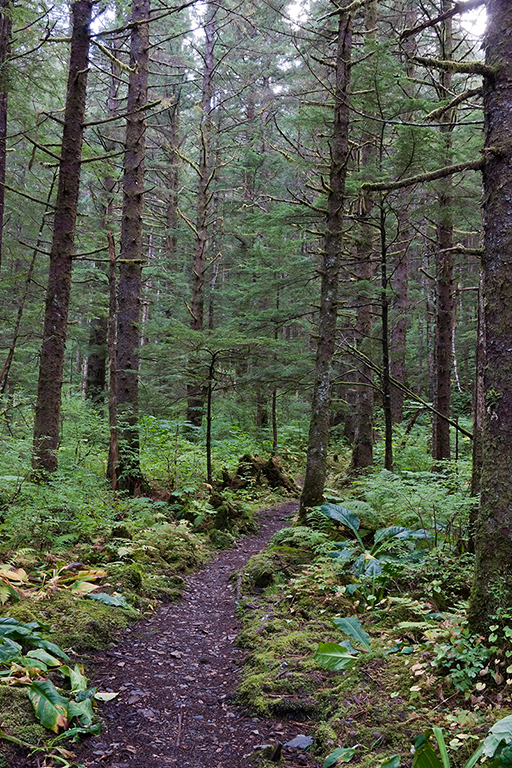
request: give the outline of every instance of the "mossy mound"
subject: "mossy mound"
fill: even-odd
[[[48,732],[36,719],[25,688],[14,688],[0,685],[0,728],[9,735],[31,744],[35,745],[48,737]]]
[[[134,620],[134,614],[121,608],[104,605],[98,601],[75,597],[68,592],[61,592],[54,596],[37,602],[22,601],[11,606],[6,613],[19,621],[40,621],[48,624],[54,629],[48,639],[65,649],[71,649],[76,652],[103,648],[118,638],[123,630]]]

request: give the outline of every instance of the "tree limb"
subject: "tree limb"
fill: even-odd
[[[367,182],[361,185],[360,192],[392,191],[415,185],[415,184],[433,181],[467,170],[481,170],[485,161],[481,160],[461,163],[443,167],[437,170],[402,179],[395,182],[387,181],[372,183]]]
[[[431,405],[424,400],[418,395],[397,379],[390,375],[390,383],[394,386],[402,391],[415,401],[447,422],[468,438],[473,439],[473,434],[459,425],[457,422],[441,413]],[[375,363],[357,348],[345,341],[343,346],[353,355],[364,361],[366,365],[376,372],[378,375],[382,375],[382,368]]]
[[[402,40],[414,35],[424,30],[458,14],[461,14],[481,6],[485,4],[486,0],[470,0],[464,3],[460,2],[456,2],[453,8],[441,14],[433,19],[427,21],[413,28],[407,29],[402,32],[400,37]]]
[[[424,119],[427,120],[437,120],[444,114],[457,106],[464,101],[478,95],[482,95],[482,88],[469,89],[460,94],[449,102],[449,103],[434,110],[426,115]]]
[[[493,78],[497,72],[497,68],[489,66],[481,62],[476,61],[466,62],[446,60],[440,60],[429,57],[422,57],[414,56],[412,61],[432,68],[457,74],[479,75],[486,77]]]

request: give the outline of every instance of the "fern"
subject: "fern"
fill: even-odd
[[[313,507],[306,517],[307,526],[316,531],[320,531],[327,534],[330,532],[333,524],[331,519],[327,517],[321,512],[320,507]]]

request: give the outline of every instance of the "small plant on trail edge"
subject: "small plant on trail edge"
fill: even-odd
[[[462,768],[474,768],[478,761],[486,768],[512,768],[512,714],[494,723],[485,739],[466,762]],[[412,768],[451,768],[442,728],[434,727],[419,735],[415,741]],[[361,752],[367,752],[372,749],[357,745],[350,748],[339,747],[327,756],[323,764],[323,768],[329,768],[350,762],[355,755]],[[394,755],[379,764],[379,768],[400,768],[402,762],[399,755]],[[439,751],[439,756],[430,740],[434,735]]]
[[[341,643],[320,643],[315,654],[315,660],[325,668],[334,671],[344,670],[352,666],[360,652],[359,648],[355,648],[349,640]],[[343,633],[349,636],[355,643],[363,648],[367,653],[371,650],[369,642],[370,638],[368,634],[364,631],[357,617],[348,617],[346,618],[336,617],[332,619],[333,624]]]
[[[328,553],[342,568],[350,569],[357,581],[344,587],[348,596],[357,594],[370,607],[378,603],[384,596],[387,585],[398,567],[419,559],[425,554],[425,550],[417,548],[418,543],[428,541],[430,535],[423,529],[412,529],[399,526],[392,526],[375,531],[372,546],[366,546],[360,532],[360,520],[356,515],[343,506],[325,502],[320,509],[325,516],[339,523],[352,532],[354,539],[345,539],[334,544],[336,550]]]

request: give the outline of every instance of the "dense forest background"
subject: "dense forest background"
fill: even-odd
[[[336,12],[329,3],[291,9],[284,3],[209,4],[175,8],[158,5],[151,12],[146,118],[142,271],[138,309],[140,382],[139,405],[144,421],[172,434],[186,425],[204,433],[207,391],[211,385],[214,437],[226,437],[232,427],[265,435],[284,442],[291,429],[304,434],[314,373],[322,256],[332,128]],[[382,369],[383,314],[390,373],[430,403],[435,400],[441,342],[451,389],[439,409],[455,418],[470,419],[475,378],[480,243],[479,174],[472,172],[367,196],[360,192],[362,183],[426,175],[444,165],[476,161],[483,136],[476,75],[449,74],[450,83],[417,61],[419,53],[446,58],[446,25],[426,28],[413,39],[400,39],[400,31],[439,14],[438,4],[373,3],[374,27],[369,29],[362,4],[355,16],[346,191],[334,372],[333,434],[352,442],[361,428],[357,415],[364,407],[362,389],[381,414],[378,377],[367,367],[361,353]],[[10,9],[14,30],[5,50],[4,80],[7,121],[5,206],[2,248],[2,388],[7,425],[34,400],[41,339],[67,79],[70,24],[68,3],[47,8],[31,3]],[[94,3],[66,356],[63,366],[63,398],[69,405],[82,396],[100,408],[105,401],[109,291],[109,232],[118,258],[123,199],[123,163],[129,76],[130,8]],[[480,56],[480,40],[456,21],[448,43],[459,61]],[[399,422],[416,412],[414,397],[392,388],[393,422]],[[441,307],[443,285],[448,283],[448,308]],[[442,444],[438,458],[450,458],[450,448]],[[444,319],[444,338],[435,343]]]
[[[92,732],[94,696],[66,700],[66,725],[38,711],[40,683],[51,701],[57,667],[69,680],[71,698],[87,681],[64,664],[63,648],[85,651],[110,643],[133,618],[184,591],[183,575],[254,527],[253,512],[282,493],[301,497],[293,528],[278,533],[239,577],[241,616],[247,599],[254,600],[284,642],[259,637],[246,610],[246,638],[251,668],[240,688],[241,700],[262,715],[274,714],[284,661],[298,648],[297,670],[326,729],[316,746],[319,755],[351,736],[332,703],[333,678],[317,672],[364,669],[361,652],[372,653],[390,694],[390,734],[377,748],[402,750],[410,736],[399,706],[414,710],[421,696],[425,722],[469,730],[451,750],[465,752],[497,709],[510,702],[512,565],[510,505],[512,394],[509,359],[512,306],[508,258],[512,240],[509,106],[512,102],[512,9],[506,0],[264,0],[203,0],[171,4],[165,0],[0,1],[0,668],[0,682],[25,686],[40,722],[55,732],[73,722]],[[325,643],[325,614],[344,613],[333,622],[358,645]],[[431,759],[430,730],[415,754]],[[382,705],[377,684],[367,708]],[[338,685],[362,686],[363,673]],[[347,756],[342,746],[326,767]],[[468,716],[465,701],[482,714]]]

